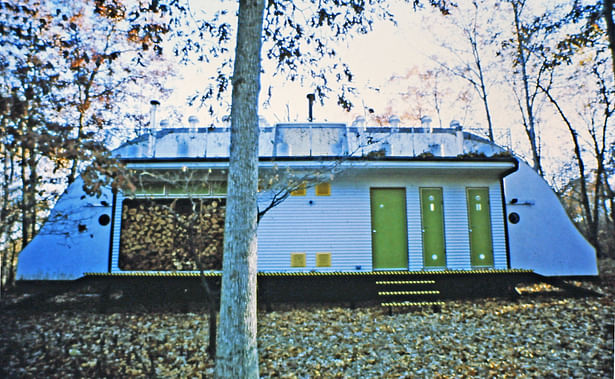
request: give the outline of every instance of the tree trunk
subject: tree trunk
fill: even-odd
[[[615,78],[615,24],[613,18],[613,0],[603,0],[603,13],[604,17],[607,27],[607,31],[611,53],[613,69],[613,74]]]
[[[584,211],[585,227],[585,233],[592,244],[598,249],[598,241],[593,236],[594,218],[590,204],[589,191],[587,187],[587,176],[585,168],[585,163],[582,154],[582,149],[577,132],[559,104],[551,94],[549,90],[541,86],[540,88],[550,101],[555,107],[563,121],[567,127],[574,145],[574,152],[579,172],[579,181],[581,193],[581,203]]]
[[[231,138],[224,245],[223,268],[221,290],[220,321],[218,329],[215,378],[259,378],[256,336],[257,329],[256,310],[257,197],[258,167],[258,97],[260,89],[260,81],[263,16],[265,4],[263,0],[241,0],[239,5],[237,42],[232,83]]]
[[[29,181],[26,169],[26,149],[23,145],[21,148],[21,174],[22,188],[20,208],[21,216],[22,248],[26,246],[29,241],[29,205],[28,201],[30,192],[29,189]]]
[[[29,235],[31,240],[33,239],[36,233],[37,212],[38,208],[37,199],[36,197],[38,180],[37,161],[35,154],[35,149],[32,149],[28,166],[29,164],[30,177],[29,181],[30,185],[29,192],[30,192],[29,196],[30,226],[31,229]]]

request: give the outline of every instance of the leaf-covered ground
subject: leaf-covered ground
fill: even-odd
[[[388,310],[376,306],[353,309],[337,306],[277,306],[273,312],[259,311],[259,347],[261,376],[266,377],[311,378],[324,377],[377,378],[418,377],[441,378],[464,377],[558,377],[613,378],[613,330],[615,314],[615,263],[611,260],[601,262],[603,274],[599,283],[582,284],[606,295],[602,297],[575,298],[532,294],[553,290],[549,286],[541,285],[524,288],[526,294],[516,301],[497,299],[447,302],[438,314],[429,309],[398,311],[389,316]],[[196,309],[186,313],[166,310],[153,311],[118,309],[109,314],[98,313],[85,302],[85,308],[53,311],[4,310],[0,316],[0,377],[210,377],[213,365],[206,353],[208,323],[206,314]]]

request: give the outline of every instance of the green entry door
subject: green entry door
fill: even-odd
[[[471,262],[472,266],[493,266],[493,255],[490,210],[489,195],[488,188],[467,188],[467,196],[471,258]]]
[[[407,227],[406,210],[406,193],[404,188],[373,188],[370,193],[371,197],[372,252],[374,269],[407,269],[408,265]]]
[[[425,267],[446,267],[446,261],[444,231],[443,202],[442,188],[420,188],[421,203],[422,223],[423,257]]]

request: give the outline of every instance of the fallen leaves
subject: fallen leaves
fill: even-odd
[[[476,377],[578,377],[613,378],[613,329],[615,315],[614,290],[608,282],[590,284],[594,289],[607,295],[600,298],[572,298],[524,296],[517,301],[493,299],[447,302],[441,313],[433,313],[430,309],[397,311],[391,316],[381,307],[346,308],[334,306],[278,306],[274,312],[260,312],[258,340],[261,376],[289,378],[345,377],[402,378],[426,377],[435,378]],[[98,314],[85,310],[75,311],[25,313],[5,310],[0,316],[0,377],[212,377],[214,362],[207,357],[208,327],[206,312],[182,313],[172,311],[140,312],[129,310],[111,314]]]

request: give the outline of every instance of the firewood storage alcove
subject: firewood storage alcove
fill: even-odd
[[[224,230],[225,198],[202,198],[148,199],[140,198],[138,199],[125,199],[122,204],[123,208],[121,224],[119,266],[123,270],[183,271],[188,270],[219,270],[221,266]]]

